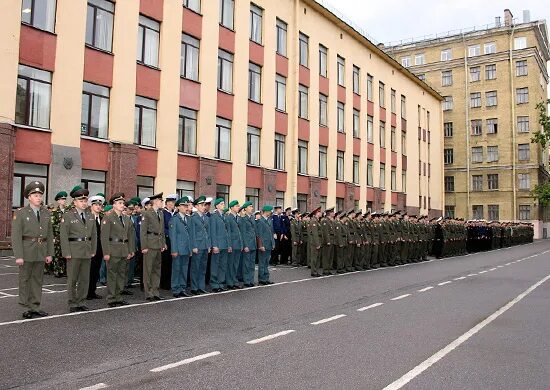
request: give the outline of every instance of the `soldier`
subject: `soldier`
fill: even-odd
[[[225,207],[225,203],[223,198],[219,198],[214,201],[215,210],[209,219],[209,232],[212,250],[211,265],[211,275],[210,279],[213,292],[220,292],[227,289],[225,285],[226,281],[227,259],[230,246],[229,241],[229,235],[226,226],[223,211]]]
[[[335,226],[336,264],[336,272],[339,274],[345,273],[345,260],[348,256],[347,255],[349,239],[350,239],[348,225],[347,213],[339,213],[337,218],[335,222]]]
[[[52,256],[54,252],[54,239],[50,213],[42,204],[44,189],[44,184],[38,181],[33,181],[24,188],[23,196],[29,201],[28,205],[15,211],[13,216],[11,234],[12,246],[16,262],[19,267],[19,304],[27,309],[23,314],[23,319],[30,319],[36,317],[44,317],[49,314],[40,309],[44,269],[44,263],[48,264],[52,263]]]
[[[101,213],[105,199],[100,196],[96,195],[89,198],[88,202],[90,209],[92,218],[94,219],[96,227],[96,251],[91,260],[90,269],[90,276],[87,296],[86,300],[101,299],[103,298],[96,293],[97,284],[99,280],[99,275],[101,266],[103,259],[103,254],[101,242],[101,221],[103,217]]]
[[[54,237],[54,256],[51,265],[47,266],[48,271],[51,269],[55,277],[62,277],[67,276],[66,269],[66,260],[63,258],[60,243],[60,233],[59,228],[63,214],[66,209],[66,201],[68,194],[64,190],[55,195],[56,206],[51,213],[51,219]]]
[[[308,230],[309,222],[310,218],[309,213],[305,212],[302,217],[300,228],[300,243],[301,241],[300,248],[300,260],[299,258],[300,265],[310,267],[310,264],[308,256],[308,240],[309,234]]]
[[[126,284],[127,278],[127,262],[131,260],[135,252],[135,231],[130,216],[124,214],[125,201],[123,193],[116,193],[111,197],[109,202],[113,208],[113,212],[103,218],[101,233],[101,239],[104,255],[104,259],[107,265],[107,287],[108,291],[107,300],[109,307],[128,305],[128,302],[122,299],[122,294]]]
[[[274,283],[270,281],[269,271],[268,267],[271,256],[271,251],[275,248],[275,244],[273,226],[270,217],[273,211],[273,207],[269,205],[263,205],[261,218],[256,221],[256,233],[259,241],[258,248],[259,252],[258,267],[258,280],[260,285],[269,285]]]
[[[172,268],[171,273],[171,289],[174,297],[188,297],[192,296],[186,292],[188,272],[189,260],[192,253],[191,249],[190,240],[188,229],[189,218],[186,214],[189,207],[189,202],[188,197],[183,197],[174,202],[178,212],[174,214],[170,220],[169,227],[169,235],[171,243]]]
[[[362,213],[358,212],[354,221],[356,235],[356,239],[357,243],[354,252],[353,264],[353,269],[357,271],[363,270],[365,261],[365,249],[367,242],[368,237],[365,228],[364,218]]]
[[[333,224],[332,220],[334,215],[334,207],[325,210],[325,216],[321,222],[321,230],[323,237],[322,258],[322,262],[321,267],[323,275],[330,275],[332,266],[334,249],[334,237]]]
[[[179,198],[177,194],[171,194],[166,196],[164,208],[162,210],[164,218],[164,234],[166,242],[167,250],[162,252],[161,257],[161,270],[160,285],[162,289],[170,289],[171,285],[171,275],[172,263],[171,248],[169,234],[169,223],[171,218],[177,211],[175,208],[175,203]]]
[[[144,290],[147,301],[157,301],[162,299],[159,294],[159,290],[161,270],[161,253],[167,249],[164,233],[164,216],[162,210],[162,192],[149,198],[153,207],[142,214],[142,220],[140,238],[143,256],[144,256],[143,265]]]
[[[297,209],[294,209],[290,218],[290,235],[292,243],[291,253],[292,261],[291,266],[298,266],[300,261],[300,256],[301,242],[301,217]]]
[[[237,275],[239,264],[242,254],[243,247],[242,242],[242,238],[238,223],[239,218],[238,213],[240,206],[238,200],[234,200],[229,203],[229,210],[225,217],[226,230],[227,230],[229,238],[229,245],[227,257],[226,285],[228,289],[242,289],[237,279]]]
[[[132,223],[134,227],[135,245],[134,257],[128,262],[127,273],[127,278],[125,290],[132,289],[136,272],[139,275],[143,275],[142,268],[142,258],[140,241],[141,213],[142,209],[140,197],[135,197],[130,199],[129,203],[133,208],[130,217]],[[141,276],[139,277],[141,288],[143,284]]]
[[[193,295],[206,294],[205,279],[206,275],[207,261],[211,246],[209,232],[209,223],[208,218],[205,213],[206,208],[205,203],[206,197],[200,196],[193,202],[196,210],[192,215],[189,225],[188,224],[192,252],[191,267],[191,292]]]
[[[322,233],[319,219],[321,216],[321,208],[319,207],[309,214],[311,219],[308,224],[308,255],[309,263],[311,267],[311,276],[316,277],[320,277],[322,272],[321,264],[320,251],[322,247],[323,243],[323,233]]]
[[[290,264],[289,259],[291,255],[291,239],[292,241],[290,227],[291,208],[287,207],[284,213],[280,215],[280,220],[282,229],[281,242],[281,249],[280,253],[281,259],[281,264]]]
[[[243,277],[244,287],[254,287],[254,277],[256,253],[257,244],[256,237],[256,231],[255,227],[256,223],[254,219],[252,202],[248,201],[242,205],[242,209],[246,214],[238,219],[238,223],[242,238],[243,244],[243,251],[242,255],[243,261]]]
[[[274,232],[275,246],[271,253],[271,258],[270,263],[273,265],[279,265],[279,256],[282,251],[283,232],[282,213],[282,208],[279,204],[273,207],[273,213],[271,217]]]
[[[70,313],[90,310],[83,303],[87,296],[89,284],[91,259],[96,254],[97,242],[96,223],[94,218],[86,211],[89,191],[79,186],[75,186],[70,193],[71,198],[73,198],[73,207],[65,212],[61,221],[60,230],[61,246],[63,257],[67,258],[67,288],[68,302]]]

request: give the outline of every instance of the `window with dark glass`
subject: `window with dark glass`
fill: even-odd
[[[137,48],[137,62],[154,67],[158,67],[158,62],[160,38],[160,26],[159,22],[141,15],[139,17]]]
[[[28,205],[28,201],[24,196],[24,189],[26,186],[34,181],[39,181],[43,183],[45,187],[44,198],[44,204],[47,204],[48,182],[48,165],[35,164],[16,162],[15,161],[14,168],[12,191],[12,208],[15,209]]]
[[[360,94],[360,68],[355,65],[353,67],[353,92],[358,95]]]
[[[260,165],[260,139],[261,133],[260,129],[252,126],[248,126],[247,133],[247,164],[256,165]]]
[[[140,145],[154,147],[156,146],[156,126],[157,102],[154,100],[146,98],[140,96],[136,96],[135,105],[134,137],[134,143]]]
[[[305,67],[308,67],[309,59],[309,37],[306,35],[300,32],[299,35],[299,64]]]
[[[196,154],[197,126],[197,111],[182,107],[179,107],[179,119],[178,144],[180,152],[192,154]]]
[[[286,56],[287,54],[287,23],[277,18],[276,23],[277,46],[276,51],[279,55]]]
[[[308,143],[305,141],[299,140],[298,143],[298,173],[303,174],[307,174],[307,169],[308,147]]]
[[[380,122],[379,133],[380,148],[385,148],[385,140],[386,136],[385,129],[385,124],[384,122]]]
[[[154,179],[153,177],[143,176],[137,176],[136,178],[136,182],[137,190],[136,192],[138,197],[142,199],[154,195]]]
[[[105,193],[106,191],[106,172],[102,171],[82,169],[81,177],[82,177],[81,181],[83,188],[88,189],[90,194]]]
[[[345,132],[345,107],[344,103],[338,101],[337,106],[337,131],[341,133]]]
[[[454,176],[445,176],[444,179],[444,188],[445,192],[454,192],[455,185],[454,180]]]
[[[274,165],[275,169],[282,170],[286,169],[285,168],[285,136],[281,134],[276,133],[275,136],[275,160]]]
[[[353,183],[355,184],[359,184],[359,176],[360,164],[360,160],[359,156],[354,155],[353,158]]]
[[[276,109],[281,111],[286,112],[286,77],[277,74],[276,77]]]
[[[186,196],[193,198],[195,197],[195,182],[189,181],[177,180],[176,188],[176,192],[177,192],[179,198]]]
[[[217,117],[216,121],[215,148],[215,157],[224,160],[230,160],[231,156],[231,129],[232,121],[218,117]]]
[[[260,104],[261,100],[261,75],[262,69],[259,65],[249,62],[249,99]]]
[[[81,135],[106,139],[108,134],[109,114],[109,88],[102,86],[86,82],[84,82],[83,85],[82,104],[81,117]]]
[[[56,0],[23,0],[21,10],[21,19],[23,23],[45,31],[54,32],[56,15]]]
[[[325,146],[321,146],[320,144],[319,149],[319,177],[327,177],[327,147]]]
[[[186,34],[182,34],[181,52],[180,69],[180,75],[185,78],[195,81],[199,81],[199,66],[200,44],[199,40],[191,36]]]
[[[232,93],[233,81],[233,54],[227,52],[223,50],[219,49],[218,52],[218,73],[217,88],[222,91]]]
[[[113,2],[105,0],[88,0],[87,10],[86,33],[85,41],[87,45],[110,52],[112,51],[113,29],[113,23],[115,7]]]
[[[367,186],[373,186],[373,161],[371,160],[367,160]]]
[[[360,112],[356,109],[354,109],[353,112],[353,137],[358,138],[360,137]]]
[[[336,180],[344,181],[344,152],[342,151],[337,151],[336,171]]]
[[[385,189],[385,165],[384,163],[380,163],[380,173],[379,182],[379,186],[381,189]]]
[[[328,63],[327,65],[328,59],[328,50],[325,46],[321,45],[319,45],[319,74],[324,77],[328,77]]]
[[[216,198],[220,198],[224,199],[224,202],[228,203],[229,201],[230,187],[229,185],[225,185],[217,184],[216,187]],[[259,208],[255,207],[255,211]]]
[[[298,113],[300,118],[307,119],[308,119],[308,87],[305,86],[301,84],[299,86],[299,108]]]
[[[384,83],[380,82],[379,83],[379,106],[381,107],[385,107],[385,87]]]
[[[34,127],[45,128],[49,128],[50,124],[51,85],[52,75],[50,72],[23,65],[19,65],[19,70],[17,83],[16,102],[15,123]]]

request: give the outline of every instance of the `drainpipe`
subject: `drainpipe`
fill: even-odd
[[[462,33],[462,37],[464,52],[464,60],[465,82],[465,125],[466,151],[466,166],[467,178],[466,182],[467,186],[467,213],[468,219],[471,219],[470,184],[470,137],[469,133],[470,129],[469,108],[469,82],[468,59],[468,51],[465,38],[464,33]]]
[[[513,60],[513,44],[515,25],[513,23],[510,31],[509,50],[509,59],[510,79],[511,107],[510,114],[511,112],[512,144],[512,176],[513,198],[513,211],[512,216],[514,221],[517,220],[517,189],[516,176],[517,178],[516,169],[516,132],[515,109],[515,103],[516,97],[514,91],[514,83]]]

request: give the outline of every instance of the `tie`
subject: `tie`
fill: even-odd
[[[157,212],[157,216],[160,222],[160,217],[161,213],[160,215],[161,211],[159,209]]]
[[[86,225],[86,221],[85,218],[84,213],[79,214],[81,215],[82,222]]]
[[[125,227],[124,220],[123,222],[123,217],[124,216],[120,215],[119,218],[121,222],[123,227]]]
[[[39,223],[40,223],[40,212],[38,209],[36,212],[36,216]]]

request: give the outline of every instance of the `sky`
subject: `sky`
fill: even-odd
[[[451,30],[480,26],[495,23],[495,16],[500,16],[503,22],[504,9],[509,8],[515,17],[522,21],[524,8],[530,10],[531,20],[546,19],[550,23],[550,9],[548,0],[511,0],[507,1],[499,0],[323,0],[337,9],[362,28],[378,42],[385,43],[410,38],[445,32]]]

